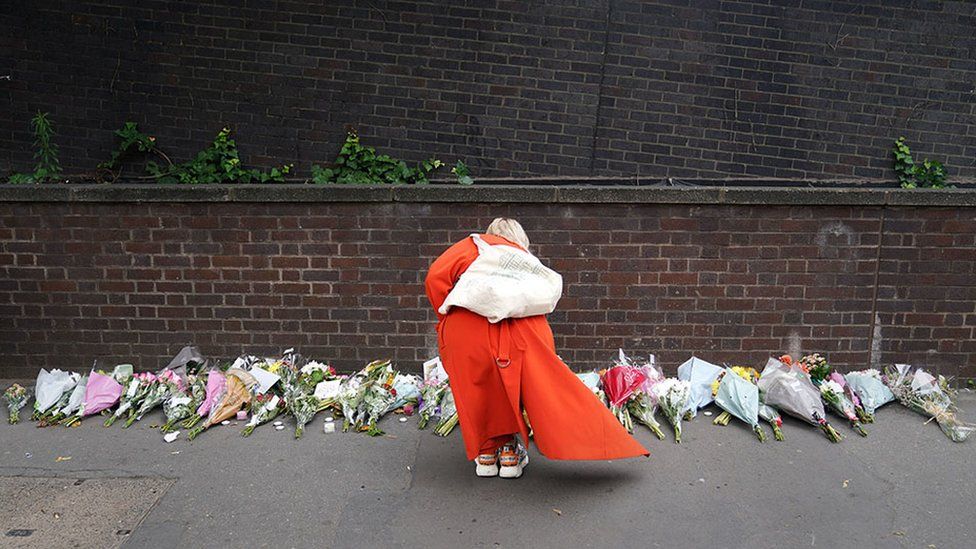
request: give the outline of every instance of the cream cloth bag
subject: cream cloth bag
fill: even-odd
[[[489,245],[477,233],[470,236],[478,248],[479,255],[461,276],[439,309],[439,314],[446,314],[452,306],[462,307],[487,318],[492,324],[507,318],[518,318],[548,314],[554,310],[562,292],[562,276],[542,264],[540,260],[528,252],[508,245]]]

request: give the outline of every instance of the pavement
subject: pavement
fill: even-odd
[[[392,416],[381,423],[388,436],[374,438],[352,433],[323,433],[323,413],[313,420],[302,439],[293,440],[290,417],[283,432],[263,425],[248,439],[238,436],[242,424],[214,427],[190,443],[182,437],[167,445],[154,426],[163,422],[159,411],[128,428],[103,428],[100,418],[88,419],[79,428],[36,428],[33,423],[0,424],[0,547],[107,547],[142,548],[233,547],[770,547],[971,547],[976,528],[973,519],[976,440],[953,444],[935,424],[895,403],[882,408],[866,439],[859,437],[837,418],[832,421],[846,439],[831,445],[817,429],[788,418],[784,425],[785,441],[760,443],[741,422],[718,428],[704,415],[685,423],[682,444],[658,440],[640,426],[636,435],[653,454],[650,458],[611,462],[551,462],[534,452],[523,479],[478,479],[463,454],[459,430],[446,439],[417,429],[415,417],[402,424]],[[976,420],[976,394],[963,391],[959,399],[963,417]]]

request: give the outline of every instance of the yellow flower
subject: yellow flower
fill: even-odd
[[[266,369],[271,373],[275,375],[282,365],[282,361],[277,361],[273,363]]]
[[[745,379],[753,383],[757,383],[759,376],[759,374],[753,367],[734,366],[733,365],[732,369],[736,374]]]

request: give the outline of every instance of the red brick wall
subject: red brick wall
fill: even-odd
[[[291,346],[348,370],[374,358],[394,357],[402,368],[415,370],[436,351],[433,317],[421,286],[428,264],[441,250],[500,215],[517,217],[525,225],[537,254],[565,276],[565,296],[551,318],[560,355],[576,369],[604,366],[619,346],[631,352],[652,353],[670,370],[693,353],[715,362],[735,361],[760,367],[766,356],[786,350],[819,351],[845,369],[904,360],[966,377],[976,376],[976,208],[562,204],[505,205],[379,202],[286,204],[236,203],[0,203],[0,375],[34,375],[39,367],[87,368],[96,356],[131,362],[142,368],[157,368],[183,345],[193,343],[212,355],[231,357],[243,352],[274,353]]]

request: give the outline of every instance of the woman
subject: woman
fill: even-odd
[[[528,461],[526,450],[519,440],[528,441],[528,429],[522,414],[523,408],[533,429],[533,437],[540,452],[551,459],[578,460],[615,459],[649,455],[647,450],[629,435],[610,412],[556,355],[552,332],[544,316],[509,319],[491,325],[486,318],[459,307],[452,307],[445,316],[440,314],[437,328],[440,356],[447,373],[455,399],[468,460],[475,460],[477,476],[519,478]],[[434,310],[438,310],[461,275],[479,255],[472,238],[466,238],[447,249],[431,266],[426,279],[426,292]],[[482,238],[487,244],[511,246],[527,251],[530,243],[521,225],[513,219],[498,218],[493,221]]]

